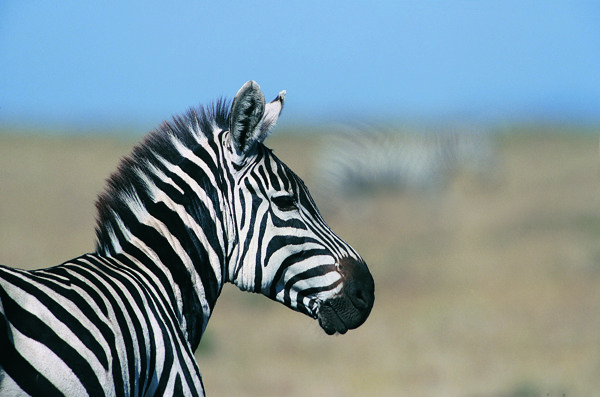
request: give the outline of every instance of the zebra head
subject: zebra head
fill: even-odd
[[[281,112],[285,95],[285,90],[267,105],[258,84],[252,81],[245,84],[236,95],[232,104],[230,118],[230,130],[222,132],[232,178],[230,197],[233,228],[237,237],[228,267],[229,279],[241,289],[259,293],[315,318],[327,334],[342,333],[361,325],[369,315],[374,301],[374,281],[363,259],[330,229],[322,218],[303,181],[262,144]]]

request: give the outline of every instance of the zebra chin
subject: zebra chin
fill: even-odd
[[[343,282],[343,286],[341,290],[335,297],[324,300],[320,303],[316,316],[321,327],[328,335],[332,335],[336,333],[344,334],[350,329],[355,329],[364,323],[368,317],[372,309],[374,302],[374,281],[365,263],[351,258],[344,258],[339,261],[339,270],[342,276]]]

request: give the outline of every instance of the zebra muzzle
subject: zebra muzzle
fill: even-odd
[[[365,263],[351,258],[343,258],[339,263],[339,268],[343,278],[343,287],[341,293],[334,297],[323,301],[319,307],[318,316],[318,320],[321,327],[327,334],[331,335],[335,333],[344,334],[350,329],[357,328],[365,322],[371,312],[374,302],[374,281]]]

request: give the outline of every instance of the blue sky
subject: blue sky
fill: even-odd
[[[240,1],[104,1],[100,2],[3,0],[0,4],[0,124],[71,125],[117,125],[121,123],[149,128],[172,115],[222,96],[232,97],[246,80],[257,80],[269,100],[284,88],[288,93],[284,120],[307,122],[352,119],[377,121],[455,117],[485,119],[520,118],[600,122],[600,2],[588,1],[398,1],[359,2],[295,1],[244,2]]]

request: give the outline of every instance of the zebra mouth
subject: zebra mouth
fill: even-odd
[[[336,333],[343,334],[347,332],[349,328],[344,321],[329,302],[323,302],[320,306],[317,315],[318,321],[320,326],[328,335],[332,335]]]

